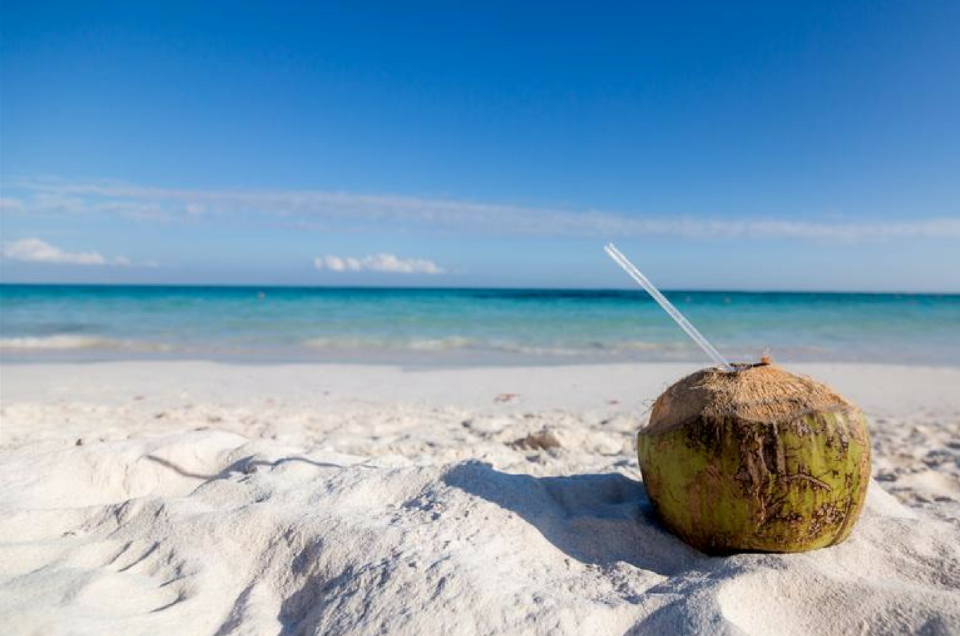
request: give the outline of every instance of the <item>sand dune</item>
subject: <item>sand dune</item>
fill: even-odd
[[[9,634],[294,634],[695,633],[761,634],[960,633],[960,395],[960,370],[838,366],[805,369],[858,399],[871,416],[875,447],[875,476],[861,520],[850,540],[833,548],[797,555],[748,554],[712,559],[686,546],[661,528],[652,514],[637,468],[631,442],[648,400],[686,368],[668,365],[536,369],[405,370],[375,367],[252,367],[183,363],[117,363],[79,367],[68,365],[4,366],[0,474],[0,618]]]

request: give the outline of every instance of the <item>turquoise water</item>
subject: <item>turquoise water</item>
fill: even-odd
[[[467,364],[674,360],[707,361],[657,305],[641,291],[211,287],[2,285],[0,289],[0,355],[6,361],[173,357],[247,361],[315,361]],[[960,295],[703,292],[666,292],[668,296],[730,360],[755,360],[768,349],[779,361],[864,361],[943,364],[960,364]]]

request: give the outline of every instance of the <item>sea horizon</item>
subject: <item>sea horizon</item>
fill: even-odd
[[[458,290],[471,291],[527,291],[643,293],[638,287],[582,286],[476,285],[445,285],[441,284],[421,285],[346,284],[256,283],[155,282],[130,283],[125,282],[35,282],[0,281],[0,287],[58,287],[71,288],[84,287],[101,288],[192,288],[283,289],[378,290],[420,291],[435,290],[454,291]],[[732,287],[697,287],[678,286],[658,288],[665,293],[703,292],[708,293],[780,294],[872,295],[915,296],[960,296],[960,291],[918,290],[891,290],[766,288]]]

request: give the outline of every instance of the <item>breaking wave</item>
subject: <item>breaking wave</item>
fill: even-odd
[[[336,351],[384,351],[439,352],[463,350],[541,357],[614,356],[639,352],[667,351],[677,348],[676,343],[659,343],[640,341],[569,343],[526,343],[502,340],[486,340],[456,336],[436,338],[401,338],[321,337],[308,339],[301,342],[303,347],[315,350]]]
[[[476,346],[477,342],[473,339],[457,336],[439,338],[384,339],[380,338],[311,338],[302,342],[303,346],[311,349],[332,350],[395,350],[418,351],[444,351],[470,348]]]
[[[22,337],[0,338],[0,351],[41,351],[98,349],[105,350],[151,352],[163,352],[173,350],[167,344],[125,339],[117,339],[89,336],[60,334],[40,337]]]

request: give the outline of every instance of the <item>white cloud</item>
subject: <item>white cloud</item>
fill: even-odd
[[[409,274],[417,273],[434,275],[443,273],[443,270],[430,260],[417,258],[407,259],[401,259],[391,254],[382,253],[365,257],[363,261],[363,267],[372,271]]]
[[[757,218],[738,218],[699,216],[662,216],[540,208],[407,196],[309,191],[191,190],[149,187],[117,182],[77,183],[54,180],[27,180],[5,182],[5,188],[29,192],[33,195],[3,202],[3,212],[59,215],[88,214],[118,216],[143,222],[206,221],[231,219],[258,223],[273,222],[308,230],[357,230],[380,229],[423,230],[522,236],[574,236],[607,239],[638,237],[777,239],[848,242],[911,239],[960,239],[960,218],[937,217],[896,220],[811,221],[777,218],[772,214]],[[324,263],[327,268],[342,272],[351,269],[345,260],[340,271]]]
[[[328,269],[335,272],[354,271],[360,271],[364,268],[360,259],[349,257],[343,258],[333,255],[318,257],[314,259],[314,264],[317,269]]]
[[[85,265],[103,265],[108,262],[99,252],[66,252],[37,238],[26,238],[4,244],[0,252],[5,259],[25,262]]]
[[[38,238],[26,238],[15,241],[4,243],[0,251],[0,256],[9,260],[34,263],[46,263],[55,264],[132,266],[132,261],[127,257],[121,254],[109,259],[98,252],[71,252],[65,251]]]
[[[334,255],[317,256],[314,260],[314,266],[319,270],[327,269],[334,272],[351,272],[367,271],[402,274],[422,274],[433,275],[445,273],[443,269],[438,266],[431,260],[419,258],[400,258],[392,254],[380,253],[357,258],[353,257],[341,257]]]
[[[336,272],[344,271],[343,260],[335,256],[327,256],[325,257],[316,257],[314,260],[314,265],[316,269],[321,270],[326,268]]]
[[[359,264],[355,259],[345,259],[332,255],[328,255],[323,257],[318,257],[314,259],[314,264],[317,269],[322,269],[325,267],[330,270],[336,272],[342,272],[351,269],[355,271],[360,269]]]

